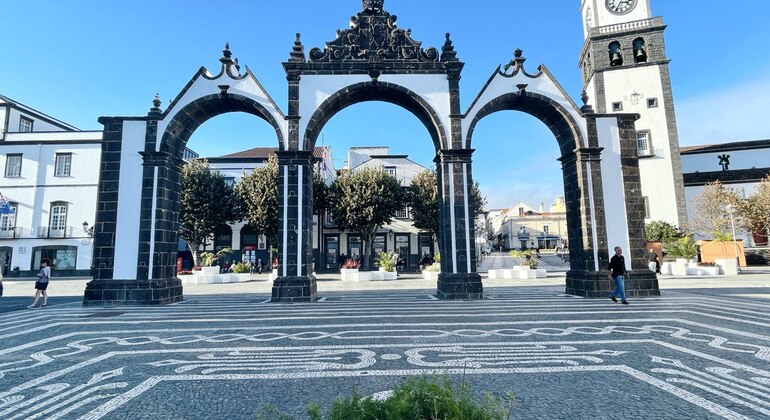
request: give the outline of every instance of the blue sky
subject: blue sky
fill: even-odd
[[[4,2],[0,23],[4,34],[0,46],[0,93],[84,129],[100,129],[97,118],[104,115],[145,115],[157,91],[165,104],[178,93],[202,65],[217,73],[222,47],[226,41],[241,64],[249,67],[283,110],[287,110],[287,86],[281,63],[287,60],[296,32],[301,32],[306,51],[333,39],[335,30],[347,28],[349,17],[361,9],[359,0],[312,1],[231,0],[227,2],[182,1],[29,0]],[[735,3],[713,0],[651,0],[653,14],[662,16],[669,26],[666,33],[681,145],[770,138],[770,125],[766,124],[770,99],[770,55],[768,51],[770,2]],[[412,37],[427,46],[441,47],[446,32],[450,32],[459,58],[466,63],[461,82],[461,103],[464,111],[497,66],[508,62],[515,48],[523,48],[530,72],[543,62],[577,103],[582,86],[576,60],[583,43],[579,0],[531,1],[516,0],[492,1],[385,0],[385,9],[398,16],[399,27],[412,29]],[[518,201],[547,205],[563,192],[557,145],[551,133],[538,121],[525,114],[504,111],[481,121],[474,135],[474,175],[488,197],[491,208],[506,207]],[[393,153],[408,154],[416,161],[430,168],[434,152],[427,131],[412,114],[388,103],[362,103],[343,110],[327,124],[322,135],[341,167],[349,146],[390,145]],[[254,116],[229,114],[210,120],[195,133],[189,146],[205,155],[220,155],[253,147],[275,145],[271,127]]]

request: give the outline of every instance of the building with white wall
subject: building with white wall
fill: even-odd
[[[42,258],[51,260],[52,276],[82,276],[90,274],[92,251],[92,231],[96,210],[97,185],[101,159],[102,131],[83,131],[18,102],[0,95],[0,167],[3,171],[0,186],[0,193],[8,200],[15,211],[0,215],[0,268],[5,276],[30,276],[36,274]]]
[[[665,26],[661,17],[653,17],[649,0],[614,1],[596,0],[582,0],[581,7],[583,19],[585,43],[579,59],[587,102],[598,114],[639,114],[640,118],[635,123],[642,193],[645,201],[645,222],[660,220],[682,227],[687,222],[674,103],[664,39]]]
[[[394,252],[399,254],[399,271],[418,271],[420,259],[425,255],[434,255],[438,249],[432,233],[415,228],[411,218],[410,210],[408,206],[401,211],[390,222],[379,229],[374,240],[374,249],[375,255],[381,252]],[[410,186],[413,178],[418,174],[429,169],[409,159],[408,155],[391,155],[388,147],[380,147],[353,147],[349,149],[346,170],[356,171],[365,168],[380,168],[397,179],[402,187],[406,188]],[[328,215],[324,220],[323,229],[314,234],[314,245],[316,236],[322,237],[321,248],[314,248],[317,272],[334,272],[340,269],[340,256],[344,254],[351,259],[364,254],[362,237],[354,232],[338,229]]]
[[[770,176],[770,140],[757,140],[682,147],[681,154],[683,175],[688,209],[692,210],[691,202],[697,195],[701,193],[707,184],[719,181],[726,186],[737,190],[744,197],[751,196],[762,179]],[[767,238],[737,231],[735,239],[742,239],[745,246],[767,245]],[[705,233],[699,233],[704,238],[710,237]]]
[[[489,212],[492,230],[497,238],[496,243],[497,248],[510,249],[527,249],[531,248],[548,249],[555,249],[558,245],[567,243],[567,225],[566,208],[563,197],[557,197],[554,203],[547,210],[542,202],[537,210],[524,202],[520,202],[507,209],[495,210]]]

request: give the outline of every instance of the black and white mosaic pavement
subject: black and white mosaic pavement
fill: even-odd
[[[665,292],[663,297],[633,301],[631,306],[565,296],[558,287],[488,289],[486,301],[438,301],[427,291],[330,293],[316,304],[271,305],[268,295],[193,297],[179,304],[153,308],[83,308],[77,302],[0,314],[0,419],[132,419],[185,418],[228,419],[251,418],[266,403],[301,418],[312,401],[327,409],[332,400],[355,389],[366,395],[389,390],[404,378],[425,375],[443,375],[468,382],[478,394],[514,392],[516,396],[515,418],[578,418],[753,419],[770,418],[770,311],[766,300],[706,292]]]

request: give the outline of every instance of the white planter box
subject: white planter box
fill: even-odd
[[[342,269],[340,270],[341,276],[341,280],[344,281],[359,281],[359,275],[358,277],[359,270],[357,269]]]
[[[201,267],[201,274],[206,275],[218,275],[220,272],[220,268],[217,266],[212,266],[208,267]]]
[[[530,279],[545,278],[547,277],[547,273],[545,269],[531,269],[526,266],[515,266],[511,269],[497,269],[488,271],[488,279]]]
[[[719,267],[699,267],[689,267],[686,269],[687,275],[702,276],[716,276],[720,275]]]
[[[278,275],[277,270],[273,270],[270,274],[269,272],[268,279],[270,281],[275,281],[278,277]]]
[[[438,281],[438,277],[440,273],[441,272],[423,271],[422,274],[424,279],[430,281]],[[494,271],[496,270],[490,270],[490,272]]]
[[[729,275],[738,275],[738,263],[736,259],[732,258],[730,259],[716,259],[715,262],[719,267],[722,274]]]
[[[251,274],[247,273],[232,273],[234,274],[230,274],[230,280],[235,283],[246,282],[250,281],[251,277]]]

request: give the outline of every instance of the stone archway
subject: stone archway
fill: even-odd
[[[146,117],[104,117],[99,120],[105,127],[102,144],[102,168],[100,176],[94,243],[94,278],[86,287],[84,304],[163,304],[182,300],[182,285],[175,272],[178,244],[178,219],[180,208],[180,183],[185,145],[194,131],[208,119],[230,112],[243,112],[262,118],[275,129],[277,146],[282,150],[285,146],[286,130],[285,117],[248,69],[242,76],[226,45],[221,59],[222,71],[214,77],[203,67],[164,112],[160,110],[161,101],[157,97]]]

